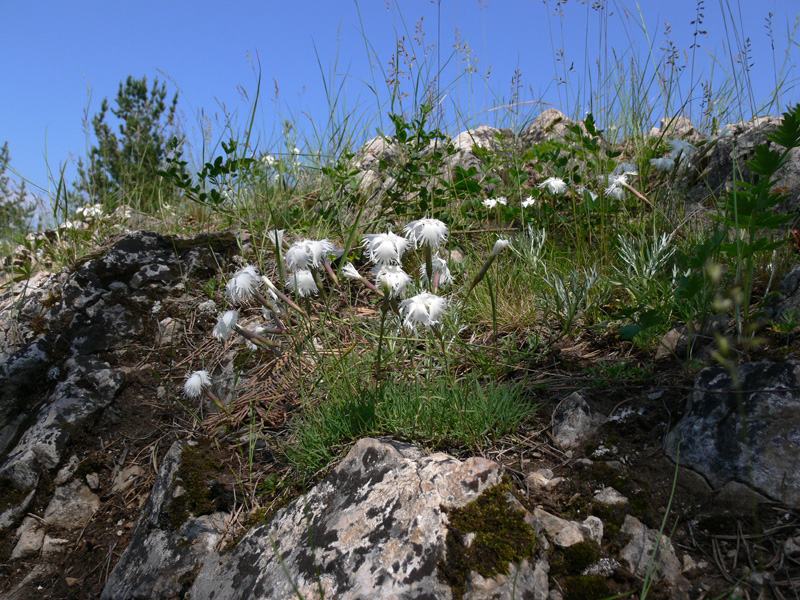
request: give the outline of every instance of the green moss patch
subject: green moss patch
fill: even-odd
[[[585,576],[576,576],[568,577],[564,583],[564,600],[597,600],[611,596],[611,591],[604,577],[597,575],[587,575]]]
[[[194,446],[186,445],[183,450],[181,463],[173,483],[173,492],[179,485],[184,491],[180,496],[174,497],[166,509],[171,527],[176,530],[186,521],[190,514],[197,516],[209,514],[221,510],[227,510],[229,503],[229,492],[224,484],[220,483],[219,478],[225,466],[213,451],[209,440],[203,440]]]
[[[500,574],[509,575],[509,564],[532,558],[535,552],[536,538],[533,528],[524,521],[525,513],[510,506],[507,497],[513,487],[506,481],[485,491],[475,500],[460,508],[443,508],[449,519],[445,558],[438,565],[440,579],[451,586],[455,600],[463,598],[471,570],[486,578],[491,578]]]

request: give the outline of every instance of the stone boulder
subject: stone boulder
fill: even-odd
[[[778,117],[760,117],[751,121],[728,125],[726,135],[709,140],[703,150],[694,153],[690,162],[687,199],[691,203],[704,202],[710,198],[720,198],[729,190],[733,189],[734,181],[740,179],[747,182],[753,182],[753,174],[748,168],[745,162],[753,159],[757,146],[768,143],[771,149],[780,151],[782,148],[767,140],[766,135],[776,130],[782,121]],[[788,197],[783,209],[790,214],[800,213],[800,149],[796,148],[790,153],[789,160],[778,172],[778,180],[776,187],[781,189]],[[703,174],[699,179],[696,174]]]
[[[720,488],[730,481],[744,482],[762,494],[794,507],[800,507],[800,432],[800,360],[790,360],[785,362],[765,361],[740,365],[738,369],[739,388],[735,386],[729,373],[721,367],[708,367],[697,376],[686,414],[666,437],[665,451],[682,465],[699,471],[714,488]]]
[[[453,530],[454,511],[482,498],[502,484],[502,469],[495,463],[478,457],[460,461],[440,453],[424,457],[420,451],[404,444],[362,439],[324,481],[280,511],[268,522],[251,529],[234,547],[224,553],[211,555],[204,563],[188,593],[193,600],[217,598],[280,599],[323,596],[343,600],[368,597],[405,598],[453,598],[453,573],[461,575],[458,585],[463,598],[547,598],[547,562],[535,559],[531,550],[537,539],[514,500],[492,499],[492,509],[503,511],[519,538],[510,545],[523,556],[506,564],[505,573],[484,577],[459,561],[468,555],[469,545],[483,543],[474,532]]]
[[[527,149],[535,145],[551,140],[563,141],[569,132],[568,127],[573,126],[577,123],[565,115],[560,111],[554,108],[550,108],[541,113],[523,132],[520,136],[520,145],[523,149]]]
[[[204,560],[226,539],[225,535],[230,529],[230,513],[227,509],[226,503],[210,502],[205,510],[195,510],[209,514],[196,515],[190,510],[185,511],[185,515],[179,515],[182,499],[196,493],[184,479],[196,479],[190,475],[181,472],[181,468],[189,462],[184,456],[184,443],[175,442],[163,460],[156,482],[140,516],[133,536],[103,589],[101,599],[158,598],[183,597]],[[210,493],[213,485],[204,490]]]

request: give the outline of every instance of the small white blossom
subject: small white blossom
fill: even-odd
[[[622,162],[618,164],[615,168],[612,173],[614,175],[631,175],[633,176],[638,175],[637,166],[631,163]]]
[[[296,147],[294,147],[292,151],[295,155],[299,155],[300,154],[300,150]]]
[[[383,265],[377,275],[375,283],[376,287],[382,290],[391,298],[398,298],[403,295],[408,284],[411,280],[410,276],[399,266],[395,265]]]
[[[495,198],[491,198],[483,200],[482,204],[489,209],[495,208],[498,204],[503,205],[507,205],[507,199],[503,196]]]
[[[306,297],[315,294],[319,291],[311,271],[307,269],[298,269],[287,278],[286,283],[287,287],[298,294],[301,297]]]
[[[268,168],[272,168],[275,164],[276,163],[276,159],[272,156],[268,154],[264,154],[260,159],[263,164]]]
[[[681,165],[685,164],[690,158],[697,148],[690,143],[686,141],[678,139],[674,139],[669,142],[669,144],[672,149],[669,156],[672,160],[678,160]]]
[[[675,166],[675,161],[668,157],[658,158],[650,159],[650,164],[656,169],[661,171],[670,172],[674,170]]]
[[[425,245],[432,249],[436,249],[446,241],[448,234],[448,229],[445,223],[437,219],[427,218],[411,221],[404,229],[406,235],[415,248]]]
[[[346,278],[356,280],[360,280],[363,278],[357,270],[352,263],[348,262],[342,269],[342,273]]]
[[[192,372],[186,379],[184,386],[184,394],[187,398],[194,399],[198,398],[201,394],[204,388],[209,387],[211,383],[209,371],[203,370]]]
[[[564,180],[560,178],[554,177],[549,177],[537,186],[540,189],[546,189],[549,193],[557,195],[563,194],[567,190],[568,186]]]
[[[526,199],[521,202],[522,209],[523,208],[527,208],[533,205],[536,201],[534,197],[529,195]]]
[[[594,201],[598,198],[598,194],[595,193],[590,190],[589,190],[583,186],[580,186],[576,188],[576,192],[582,196],[585,194],[583,193],[588,193],[592,201]]]
[[[501,238],[496,241],[493,247],[491,255],[497,257],[511,242],[507,239],[503,239]]]
[[[294,243],[285,254],[285,261],[288,268],[293,271],[306,269],[310,267],[314,268],[318,268],[322,265],[322,261],[333,251],[333,244],[326,239],[320,240],[308,240],[304,239]]]
[[[608,187],[605,188],[605,195],[616,200],[622,200],[625,196],[625,189],[624,184],[627,184],[627,174],[615,175],[612,174],[608,176]]]
[[[399,263],[403,255],[410,245],[409,240],[404,237],[399,236],[389,231],[384,234],[365,234],[362,245],[366,251],[369,260],[377,264],[390,264]]]
[[[451,272],[446,261],[437,255],[433,255],[432,258],[433,276],[439,275],[438,284],[441,287],[445,287],[451,284],[453,280]],[[425,265],[420,265],[420,278],[424,283],[428,283],[427,273]]]
[[[248,266],[235,273],[226,286],[226,291],[229,298],[235,305],[252,298],[259,282],[259,278],[256,268],[252,266]]]
[[[404,300],[400,305],[400,312],[404,320],[404,325],[408,330],[420,325],[430,329],[441,322],[443,316],[447,306],[447,299],[427,292],[423,292],[411,298]]]
[[[267,238],[273,246],[282,247],[283,243],[285,230],[282,229],[278,230],[271,230],[266,233]]]
[[[223,341],[229,339],[236,325],[238,318],[238,312],[233,309],[222,314],[218,319],[218,321],[212,332],[213,336],[219,341]]]

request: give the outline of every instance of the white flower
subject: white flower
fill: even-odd
[[[266,236],[273,246],[282,247],[283,243],[284,236],[285,230],[271,230],[267,232]]]
[[[437,255],[433,255],[432,259],[433,275],[435,279],[436,274],[439,274],[438,285],[441,287],[445,287],[451,284],[453,280],[451,272],[446,261]],[[423,282],[428,283],[427,273],[425,265],[420,265],[420,277]]]
[[[495,208],[498,204],[503,205],[507,205],[507,199],[502,196],[501,197],[485,199],[482,203],[487,208],[491,209]]]
[[[686,141],[678,139],[674,139],[669,142],[670,147],[672,148],[669,157],[674,160],[678,160],[682,164],[687,162],[696,149],[696,147],[690,143]]]
[[[491,254],[493,256],[498,256],[510,243],[508,239],[503,239],[501,238],[496,241],[493,247]]]
[[[675,166],[675,161],[672,159],[667,157],[658,158],[650,159],[650,164],[655,168],[662,171],[669,172],[673,171]]]
[[[274,166],[276,161],[276,159],[272,156],[268,154],[264,154],[260,159],[263,164],[268,168],[270,168]]]
[[[730,128],[731,127],[728,123],[718,130],[717,139],[728,138],[733,137],[733,133]]]
[[[300,150],[296,147],[294,147],[292,151],[295,155],[299,155],[300,154]]]
[[[589,190],[583,186],[579,186],[575,189],[577,193],[583,196],[585,194],[583,193],[588,193],[592,201],[594,201],[598,198],[598,194],[595,193],[590,190]]]
[[[618,164],[615,168],[612,173],[614,175],[638,175],[637,166],[631,163],[622,162]]]
[[[75,214],[76,216],[81,218],[84,220],[92,220],[103,216],[103,209],[102,204],[96,203],[98,204],[91,204],[80,207],[76,209]]]
[[[348,262],[342,269],[342,274],[349,279],[360,280],[363,278],[357,270],[352,263]]]
[[[298,296],[303,297],[318,293],[318,289],[313,275],[309,269],[298,269],[287,278],[286,283],[287,287],[298,294]]]
[[[549,177],[537,186],[540,189],[546,189],[549,193],[558,195],[562,194],[566,191],[568,187],[564,180],[560,178],[554,177]]]
[[[399,236],[389,231],[385,234],[365,234],[362,245],[366,251],[369,259],[376,264],[384,264],[399,263],[404,253],[408,248],[410,243],[405,237]]]
[[[447,306],[447,299],[427,292],[423,292],[411,298],[404,300],[400,305],[401,316],[403,316],[405,328],[412,329],[420,324],[429,329],[440,323]]]
[[[445,223],[437,219],[427,218],[412,221],[404,229],[406,235],[415,248],[425,245],[432,249],[437,249],[447,239],[448,233],[448,229]]]
[[[252,298],[259,281],[258,273],[255,267],[251,266],[247,266],[235,274],[226,286],[226,291],[229,298],[235,305],[241,302]]]
[[[404,294],[406,287],[411,280],[410,276],[399,266],[395,265],[383,265],[377,275],[375,285],[386,293],[389,298],[399,298]]]
[[[327,239],[320,240],[306,240],[306,248],[311,266],[315,268],[322,266],[323,260],[327,260],[327,256],[333,252],[334,248],[333,244]]]
[[[219,317],[218,321],[213,330],[212,335],[219,341],[223,341],[229,339],[236,325],[238,318],[238,312],[234,310],[231,310],[224,313]]]
[[[612,174],[608,176],[608,187],[605,188],[605,195],[613,199],[622,200],[625,196],[625,191],[624,184],[627,184],[627,174],[615,175]]]
[[[211,386],[210,373],[205,370],[200,370],[192,373],[188,376],[184,385],[184,394],[187,398],[194,399],[200,396],[204,388]]]
[[[317,268],[322,265],[322,260],[326,258],[328,254],[333,251],[333,244],[326,239],[320,240],[307,240],[303,239],[294,243],[285,254],[285,261],[288,268],[293,271],[306,269],[310,267]]]
[[[523,208],[527,208],[533,205],[536,201],[534,197],[529,195],[525,200],[521,202],[522,209]]]

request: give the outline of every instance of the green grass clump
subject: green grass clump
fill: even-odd
[[[302,412],[291,427],[293,435],[286,449],[286,456],[297,469],[310,473],[323,469],[334,457],[361,437],[385,435],[420,443],[432,448],[466,449],[476,451],[486,447],[518,427],[536,408],[524,394],[522,388],[509,384],[481,383],[473,378],[454,382],[439,380],[430,385],[394,383],[353,391],[337,390],[323,402]]]

